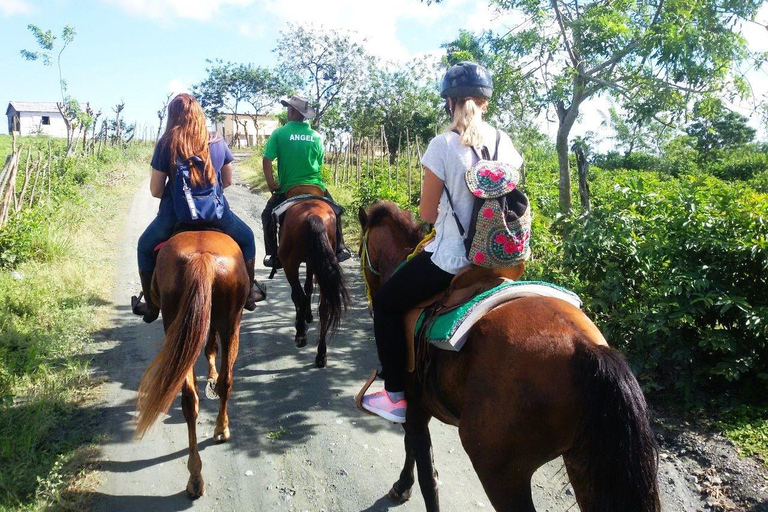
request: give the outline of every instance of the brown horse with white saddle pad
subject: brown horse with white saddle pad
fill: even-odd
[[[535,512],[531,492],[531,476],[541,465],[562,455],[581,510],[589,512],[658,512],[660,507],[657,473],[657,450],[642,392],[627,363],[617,351],[609,347],[599,330],[582,312],[567,293],[549,292],[551,285],[538,288],[521,284],[522,297],[489,305],[487,312],[472,316],[473,326],[466,331],[461,350],[445,350],[417,341],[406,393],[405,466],[388,495],[400,503],[411,497],[415,465],[427,511],[438,511],[437,473],[434,469],[428,423],[432,417],[458,427],[460,439],[495,510]],[[419,227],[408,213],[385,201],[359,213],[363,236],[360,250],[364,277],[372,297],[421,239]],[[438,317],[439,310],[454,309],[464,302],[457,296],[476,297],[498,286],[511,290],[514,286],[490,269],[457,274],[450,292],[436,298],[425,317]],[[506,278],[520,278],[521,267],[510,271]],[[415,312],[406,319],[412,327],[420,313]],[[375,373],[357,397],[358,402],[373,379]]]
[[[165,331],[164,345],[145,373],[139,386],[137,408],[139,412],[136,435],[141,438],[162,412],[167,412],[180,390],[183,414],[188,428],[190,454],[188,464],[190,475],[187,487],[187,494],[194,499],[204,495],[201,458],[198,452],[196,430],[199,402],[193,366],[204,346],[209,366],[207,395],[219,399],[219,412],[213,436],[215,441],[222,442],[230,439],[228,403],[233,384],[232,371],[238,353],[240,324],[243,307],[250,292],[250,281],[240,248],[228,235],[213,231],[185,231],[173,236],[159,251],[151,289],[153,303],[160,305]],[[216,372],[217,334],[221,345],[221,373]]]

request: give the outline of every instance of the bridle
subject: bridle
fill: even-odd
[[[370,256],[368,249],[368,242],[369,230],[366,230],[363,235],[362,240],[361,263],[363,271],[363,276],[366,292],[366,296],[369,306],[369,310],[372,310],[372,300],[371,289],[366,271],[367,270],[373,275],[380,278],[382,274],[372,266]]]

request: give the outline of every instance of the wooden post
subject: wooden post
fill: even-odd
[[[361,178],[362,169],[361,156],[362,144],[363,140],[358,140],[356,155],[356,182],[359,183]]]
[[[421,165],[422,155],[419,142],[419,138],[415,136],[417,155],[418,159],[419,173],[419,194],[421,195],[422,190],[423,178],[423,165]]]
[[[8,172],[4,191],[0,187],[0,227],[2,227],[6,224],[10,211],[11,202],[16,200],[15,193],[15,185],[17,172],[21,149],[19,148],[12,156],[10,163],[10,167]]]
[[[406,148],[407,156],[407,189],[408,199],[410,203],[412,196],[411,170],[411,147],[408,127],[406,127],[406,140],[407,150]]]
[[[16,205],[16,213],[22,209],[25,195],[27,190],[30,178],[31,172],[30,160],[31,152],[31,145],[28,149],[25,167],[25,175],[24,180],[21,191],[20,191]],[[38,149],[38,167],[41,157],[41,153]]]

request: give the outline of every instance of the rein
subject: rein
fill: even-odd
[[[363,269],[363,276],[366,292],[366,296],[369,306],[369,308],[372,307],[372,299],[370,286],[368,276],[365,271],[366,269],[371,272],[374,276],[380,277],[382,275],[371,265],[368,247],[368,238],[369,232],[367,229],[363,236],[363,248],[361,256],[361,265]]]

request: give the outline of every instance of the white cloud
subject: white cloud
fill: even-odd
[[[29,3],[24,0],[0,0],[0,13],[5,17],[10,17],[17,14],[24,14],[32,11],[32,7]]]
[[[175,18],[205,21],[210,20],[225,6],[246,7],[257,0],[101,0],[120,7],[129,13],[139,16],[143,16],[153,19],[171,19]]]
[[[455,16],[460,7],[470,2],[478,4],[483,0],[445,0],[438,4],[428,5],[417,0],[404,0],[374,1],[326,0],[322,2],[315,0],[270,0],[262,4],[263,9],[283,21],[298,24],[312,24],[328,28],[343,29],[356,32],[360,38],[366,40],[365,46],[372,54],[385,59],[400,60],[413,57],[398,38],[398,22],[417,20],[424,30],[428,30],[441,20]]]
[[[168,87],[168,92],[172,93],[174,96],[181,93],[190,93],[190,87],[184,82],[181,79],[175,78],[169,82]]]

